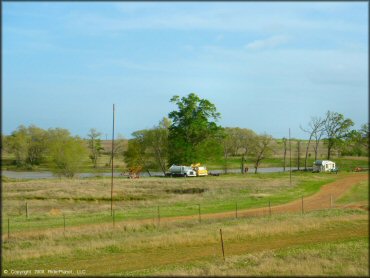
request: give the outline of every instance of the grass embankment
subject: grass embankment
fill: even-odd
[[[150,178],[135,180],[123,179],[116,179],[114,186],[114,199],[115,221],[123,221],[145,219],[157,219],[159,206],[160,217],[188,216],[193,215],[197,219],[200,204],[201,214],[234,211],[237,205],[238,210],[268,206],[269,202],[272,206],[289,202],[298,198],[311,195],[319,190],[322,185],[347,174],[332,175],[305,173],[294,174],[291,187],[288,173],[270,174],[250,175],[244,176],[238,175],[198,178]],[[110,178],[100,178],[98,179],[64,180],[42,180],[23,182],[7,182],[3,184],[3,227],[7,226],[7,219],[10,218],[11,231],[18,231],[45,228],[60,227],[64,225],[63,214],[66,218],[66,224],[70,226],[93,223],[112,223],[112,218],[110,212]],[[26,220],[26,201],[29,218]]]

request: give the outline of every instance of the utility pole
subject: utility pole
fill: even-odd
[[[113,161],[114,155],[114,137],[115,119],[115,106],[113,103],[113,123],[112,140],[112,144],[111,157],[112,161],[111,166],[111,216],[113,216],[113,179],[114,163],[114,159]]]
[[[298,139],[297,144],[297,153],[298,151],[297,158],[298,170],[300,170],[300,142]]]
[[[291,177],[292,173],[292,169],[291,166],[292,168],[291,162],[292,164],[291,148],[291,140],[290,127],[289,130],[289,141],[290,157],[290,185],[291,187],[292,179],[292,175]]]

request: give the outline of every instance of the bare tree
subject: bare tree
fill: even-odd
[[[228,171],[228,162],[229,156],[233,154],[234,147],[234,142],[232,137],[231,134],[226,131],[222,140],[223,150],[224,165],[223,166],[225,175]]]
[[[168,142],[169,128],[171,124],[170,120],[167,118],[163,118],[157,126],[147,132],[146,137],[146,141],[149,148],[151,148],[155,162],[159,166],[165,176],[167,166],[166,161],[168,154]]]
[[[268,156],[272,151],[272,149],[270,145],[272,141],[272,137],[270,135],[264,134],[263,135],[255,136],[252,147],[251,148],[251,154],[253,155],[254,163],[255,173],[257,173],[258,168],[262,160]]]
[[[88,143],[90,152],[89,157],[91,160],[95,169],[97,166],[97,161],[99,156],[101,155],[101,150],[102,152],[103,148],[101,145],[101,141],[100,139],[101,133],[96,130],[95,128],[91,128],[89,131],[88,138]]]
[[[225,151],[226,151],[234,155],[240,156],[241,160],[240,168],[242,174],[244,173],[246,157],[248,154],[252,143],[255,136],[257,136],[252,130],[244,128],[225,128],[226,135],[224,143],[225,144],[224,149],[224,158],[225,156]]]
[[[300,129],[309,134],[309,139],[306,148],[305,156],[305,160],[304,164],[305,170],[307,170],[307,166],[308,154],[311,141],[314,140],[314,144],[315,160],[317,160],[318,152],[318,147],[321,139],[325,131],[324,127],[325,123],[325,119],[323,119],[319,117],[311,117],[311,120],[308,125],[308,128],[306,129],[301,126]]]
[[[122,157],[123,155],[124,157],[124,153],[127,149],[128,142],[124,137],[123,135],[119,134],[118,133],[117,139],[115,139],[113,150],[113,154],[116,158],[117,155]],[[108,163],[109,168],[111,165],[112,159],[112,155],[110,155],[110,159]],[[111,150],[110,151],[111,153]]]

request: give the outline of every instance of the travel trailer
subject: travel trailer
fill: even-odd
[[[313,165],[313,172],[335,172],[337,171],[335,162],[334,162],[327,160],[316,160]]]

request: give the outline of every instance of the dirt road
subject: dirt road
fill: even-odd
[[[357,173],[325,185],[320,190],[320,191],[311,196],[303,198],[303,210],[304,212],[329,208],[335,206],[333,205],[336,199],[343,195],[346,191],[356,184],[360,182],[368,179],[368,173],[357,174]],[[302,212],[302,198],[288,203],[271,207],[271,213]],[[238,213],[238,217],[247,216],[261,216],[270,214],[270,207],[264,207],[262,208],[239,210]],[[207,214],[201,214],[202,219],[214,219],[235,217],[235,211],[228,212]],[[182,220],[193,219],[199,216],[178,216],[180,217],[161,218],[161,222],[169,222]]]

